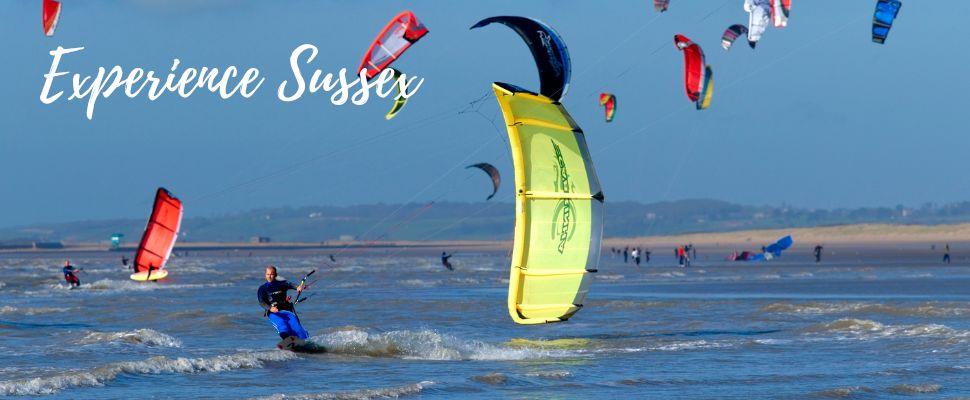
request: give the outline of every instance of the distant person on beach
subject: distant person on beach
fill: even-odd
[[[651,253],[648,248],[647,250],[644,250],[644,255],[643,253],[644,261],[645,263],[649,263],[650,259],[650,255]]]
[[[640,258],[639,249],[635,247],[632,251],[631,255],[636,265],[639,266],[640,264]]]
[[[950,256],[950,247],[948,243],[945,246],[944,254],[943,258],[943,262],[947,264],[950,264],[951,257]]]
[[[281,339],[285,339],[291,336],[295,336],[301,339],[307,339],[309,335],[302,325],[297,315],[293,304],[287,294],[287,290],[296,290],[298,299],[304,288],[303,284],[296,286],[285,280],[277,280],[277,270],[274,265],[266,266],[264,275],[266,282],[259,287],[257,295],[260,306],[264,309],[264,313],[276,330]]]
[[[679,246],[678,248],[677,246],[676,252],[678,259],[678,264],[681,268],[685,266],[685,254],[686,254],[685,250],[683,246]]]
[[[625,263],[629,262],[628,261],[629,253],[629,247],[626,247],[623,252],[624,262]]]
[[[695,246],[692,243],[687,246],[690,248],[691,254],[690,258],[693,259],[697,259],[697,255]]]
[[[815,262],[818,263],[822,260],[821,259],[823,248],[820,244],[817,244],[814,249]]]
[[[453,271],[454,270],[452,265],[449,260],[453,255],[454,254],[447,254],[447,253],[443,251],[441,255],[441,264],[446,268],[451,271]]]
[[[76,274],[78,272],[81,270],[76,268],[71,264],[69,260],[66,260],[62,269],[65,279],[69,284],[71,289],[73,289],[80,286],[80,281]]]

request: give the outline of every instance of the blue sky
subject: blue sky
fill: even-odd
[[[472,23],[494,14],[537,17],[558,30],[568,46],[573,63],[572,87],[562,102],[584,129],[608,200],[654,201],[706,197],[751,204],[787,204],[820,208],[955,202],[970,199],[966,101],[961,94],[970,91],[964,40],[970,29],[959,17],[970,15],[970,3],[954,1],[944,4],[906,1],[885,47],[870,42],[873,1],[795,0],[788,28],[768,30],[755,52],[740,44],[727,53],[718,44],[727,25],[748,22],[739,0],[673,1],[669,12],[657,15],[648,1],[428,1],[406,2],[350,1],[66,1],[55,37],[42,36],[39,1],[0,1],[5,62],[0,63],[0,182],[4,195],[0,226],[72,220],[146,216],[155,187],[166,186],[185,201],[188,216],[208,216],[262,207],[443,200],[480,201],[489,193],[489,180],[479,171],[462,169],[467,163],[490,162],[501,170],[506,180],[496,200],[512,200],[512,168],[498,107],[489,94],[475,113],[457,113],[469,103],[488,94],[492,80],[538,89],[538,77],[528,49],[512,31],[498,24],[469,32]],[[386,21],[403,9],[412,9],[431,31],[394,65],[427,81],[395,120],[383,120],[390,101],[371,100],[366,106],[332,106],[327,95],[308,96],[285,104],[276,98],[276,85],[289,77],[288,56],[301,43],[315,44],[322,52],[311,66],[329,72],[356,67],[366,47]],[[66,58],[61,69],[90,74],[99,66],[167,70],[175,57],[185,66],[257,67],[268,80],[254,97],[225,100],[201,91],[186,100],[168,95],[154,102],[115,95],[98,101],[94,120],[86,120],[82,101],[41,104],[39,96],[50,61],[49,51],[59,46],[87,48]],[[671,41],[680,32],[702,45],[714,70],[715,92],[711,109],[696,112],[682,91],[683,58]],[[619,106],[615,122],[606,125],[596,98],[601,90],[617,94]]]

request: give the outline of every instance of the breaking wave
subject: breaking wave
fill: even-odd
[[[729,347],[730,345],[726,343],[716,342],[712,342],[704,340],[692,340],[690,341],[683,341],[663,344],[649,348],[649,350],[662,351],[680,351],[700,349],[707,349]]]
[[[497,372],[487,374],[483,375],[472,376],[470,379],[474,381],[491,385],[503,385],[507,383],[509,378],[504,374]]]
[[[86,344],[107,343],[117,342],[131,344],[137,344],[149,346],[178,348],[182,345],[181,341],[173,337],[151,329],[136,329],[136,330],[125,332],[92,332],[77,341],[77,344],[86,345]]]
[[[915,394],[934,393],[940,391],[942,385],[929,383],[925,383],[923,384],[901,384],[893,386],[889,388],[889,392],[900,394]]]
[[[873,392],[873,390],[867,387],[861,386],[850,386],[848,387],[841,387],[823,390],[813,393],[811,397],[834,398],[847,398],[854,397],[860,394]]]
[[[101,279],[90,283],[86,283],[82,281],[82,285],[73,291],[104,293],[111,293],[135,291],[145,291],[164,290],[187,289],[222,287],[232,286],[232,283],[184,284],[170,284],[166,282],[155,283],[139,282],[128,280]],[[49,294],[51,290],[60,290],[65,291],[72,290],[67,284],[52,284],[43,290],[37,291],[25,291],[24,294],[31,295],[42,294],[40,295]]]
[[[937,317],[960,316],[970,314],[970,308],[950,304],[926,303],[914,306],[897,306],[878,303],[843,303],[810,302],[806,303],[773,303],[762,307],[759,311],[767,313],[814,314],[861,313],[894,315],[899,316],[933,316]]]
[[[934,324],[900,325],[885,325],[871,320],[849,319],[841,319],[828,323],[813,325],[805,329],[806,333],[811,334],[830,333],[850,335],[863,339],[870,338],[928,337],[943,338],[964,338],[970,336],[970,331],[965,331],[953,329],[944,325]]]
[[[438,280],[431,280],[431,281],[420,279],[409,279],[405,280],[398,281],[402,284],[407,286],[422,287],[428,287],[437,286],[441,282]]]
[[[570,371],[559,370],[555,371],[542,371],[532,372],[525,374],[528,376],[549,379],[563,379],[569,377],[573,375]]]
[[[17,308],[10,306],[2,306],[0,309],[0,314],[10,314],[33,315],[53,313],[69,312],[71,308],[40,307]]]
[[[498,346],[475,340],[465,340],[430,330],[421,330],[417,331],[403,330],[378,333],[373,333],[350,327],[311,338],[313,342],[325,346],[329,352],[340,354],[379,357],[398,357],[406,359],[435,360],[521,360],[571,356],[577,353],[561,350],[547,350]]]
[[[49,376],[27,379],[0,381],[0,394],[9,395],[44,395],[53,394],[70,387],[93,387],[102,386],[115,379],[121,374],[147,375],[171,373],[190,374],[194,373],[221,372],[239,369],[261,368],[264,362],[283,361],[299,358],[294,353],[282,351],[270,351],[268,352],[248,352],[204,358],[169,358],[161,356],[152,357],[141,361],[128,361],[111,363],[88,369],[67,371]]]
[[[262,400],[280,400],[285,399],[308,400],[365,400],[376,399],[397,398],[417,394],[434,383],[429,381],[422,381],[422,382],[400,386],[374,389],[362,389],[350,391],[334,392],[329,392],[313,394],[276,394],[271,396],[256,398]]]

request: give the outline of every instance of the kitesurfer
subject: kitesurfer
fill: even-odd
[[[71,265],[69,260],[66,260],[62,269],[65,279],[68,283],[72,289],[80,286],[80,282],[78,276],[77,278],[76,272],[79,272],[81,269],[76,268],[72,265]]]
[[[302,326],[290,298],[286,295],[287,290],[296,290],[298,295],[303,291],[304,285],[295,286],[286,280],[277,280],[277,268],[271,265],[266,267],[264,275],[266,282],[259,287],[257,294],[260,306],[265,310],[264,315],[268,317],[282,340],[293,335],[301,339],[306,339],[310,336]]]
[[[448,270],[453,271],[454,269],[452,265],[449,260],[453,255],[454,254],[447,254],[447,253],[443,251],[441,255],[441,261],[442,265],[448,269]]]
[[[945,246],[945,250],[943,258],[943,262],[947,264],[950,264],[951,257],[950,256],[950,247],[948,243]]]
[[[814,249],[815,262],[818,263],[821,261],[822,252],[823,248],[820,244],[817,244]]]

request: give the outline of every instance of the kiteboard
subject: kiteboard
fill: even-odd
[[[295,336],[289,336],[279,342],[276,346],[278,349],[304,353],[324,353],[328,350],[323,346],[299,338]]]
[[[144,271],[135,273],[130,275],[130,279],[137,281],[159,280],[167,277],[168,273],[167,269],[159,269],[161,270],[156,270],[148,271]]]

